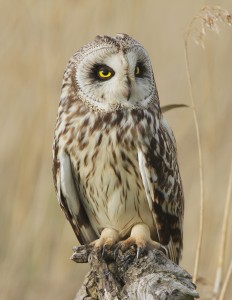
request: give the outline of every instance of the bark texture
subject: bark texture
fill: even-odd
[[[82,286],[74,300],[111,300],[115,299],[120,300],[149,300],[153,299],[158,300],[191,300],[199,297],[195,286],[191,281],[191,276],[183,269],[167,258],[161,251],[155,250],[145,250],[137,256],[137,251],[133,247],[123,252],[121,250],[115,251],[108,249],[104,249],[104,253],[94,250],[88,246],[75,247],[71,259],[78,263],[90,262],[90,270],[85,278]]]

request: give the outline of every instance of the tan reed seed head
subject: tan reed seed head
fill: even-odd
[[[200,10],[199,14],[194,17],[190,23],[186,31],[185,36],[185,42],[186,44],[189,38],[189,37],[198,45],[200,45],[204,50],[205,46],[205,39],[207,31],[208,30],[215,31],[218,35],[220,32],[220,23],[223,24],[230,26],[232,25],[232,17],[227,10],[224,9],[219,6],[205,6]]]

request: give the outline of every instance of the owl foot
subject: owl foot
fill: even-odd
[[[111,228],[105,228],[102,232],[100,238],[91,243],[90,245],[93,245],[95,249],[99,251],[99,250],[102,251],[102,256],[104,256],[105,251],[110,248],[114,245],[119,241],[119,232]]]
[[[167,256],[167,249],[159,243],[155,241],[152,240],[150,236],[150,232],[149,227],[145,224],[137,224],[131,229],[131,234],[129,238],[123,241],[120,241],[117,246],[116,251],[120,248],[123,252],[127,250],[129,248],[134,245],[137,247],[137,258],[139,258],[142,253],[147,249],[156,249],[160,250],[166,254]]]

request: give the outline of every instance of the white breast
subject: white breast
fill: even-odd
[[[109,134],[104,134],[98,151],[96,151],[96,142],[102,132],[98,132],[88,138],[88,147],[79,152],[77,149],[80,165],[79,171],[81,184],[80,189],[86,210],[89,218],[97,234],[99,234],[103,228],[113,228],[119,231],[122,237],[128,234],[133,225],[138,223],[145,222],[150,228],[154,230],[153,220],[144,189],[142,180],[139,169],[137,154],[137,150],[129,151],[122,144],[118,144],[116,136],[117,136],[116,128],[112,128]],[[126,154],[127,159],[123,160],[121,150]]]

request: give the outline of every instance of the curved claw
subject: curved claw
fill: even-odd
[[[136,257],[138,260],[144,251],[146,249],[143,247],[141,247],[137,246],[137,250]]]
[[[114,260],[116,260],[116,257],[120,248],[121,248],[121,242],[118,242],[116,246],[115,245],[114,254]]]
[[[104,256],[107,252],[108,248],[109,250],[112,245],[110,244],[105,243],[102,248],[102,254],[101,252],[103,258]]]
[[[169,254],[168,256],[168,251],[166,247],[160,244],[160,250],[165,253],[165,254],[168,258]]]

